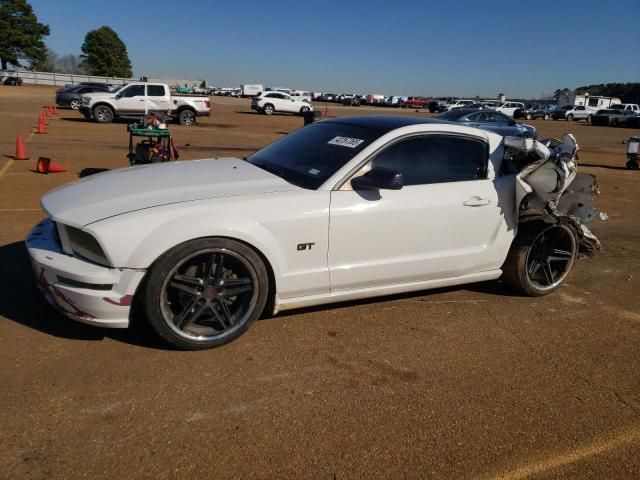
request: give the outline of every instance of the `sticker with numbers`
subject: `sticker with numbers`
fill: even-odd
[[[365,141],[364,140],[355,138],[348,137],[336,136],[331,140],[327,143],[329,144],[341,146],[351,148],[355,148]]]

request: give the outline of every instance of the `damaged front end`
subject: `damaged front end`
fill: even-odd
[[[548,223],[564,223],[571,227],[576,234],[580,253],[592,256],[601,248],[600,242],[586,225],[596,219],[607,220],[607,215],[593,207],[593,201],[599,191],[595,175],[577,172],[578,145],[573,134],[565,134],[561,140],[555,138],[538,141],[516,137],[505,137],[503,143],[505,152],[504,161],[512,172],[516,172],[516,203],[519,207],[519,223],[541,218]]]

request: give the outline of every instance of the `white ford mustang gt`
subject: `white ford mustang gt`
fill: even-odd
[[[597,189],[594,176],[576,173],[577,145],[572,136],[542,142],[509,137],[446,122],[399,116],[362,116],[321,121],[297,130],[243,160],[231,158],[210,159],[139,166],[91,176],[53,191],[42,198],[42,206],[48,216],[33,229],[26,241],[37,280],[49,302],[73,319],[110,328],[128,327],[132,301],[139,305],[151,326],[163,339],[182,349],[198,349],[222,345],[240,336],[261,314],[312,305],[503,278],[510,286],[528,295],[544,295],[558,288],[569,272],[579,251],[593,253],[600,245],[585,225],[599,213],[590,206]]]

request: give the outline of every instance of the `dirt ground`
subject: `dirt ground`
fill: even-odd
[[[581,146],[581,170],[597,174],[602,194],[596,203],[611,219],[593,226],[605,249],[596,258],[578,261],[566,285],[554,295],[535,299],[518,296],[493,282],[294,312],[258,322],[245,336],[222,348],[194,353],[169,350],[145,331],[113,331],[86,326],[61,317],[44,303],[34,286],[22,238],[42,216],[38,200],[48,190],[77,178],[84,170],[125,167],[128,139],[124,123],[101,125],[85,121],[77,112],[63,111],[50,120],[46,135],[32,135],[41,106],[53,102],[53,87],[0,87],[0,440],[0,477],[8,479],[135,478],[294,478],[299,479],[406,478],[605,479],[640,478],[640,264],[640,172],[625,171],[625,139],[640,132],[559,121],[532,121],[542,137],[574,132]],[[248,100],[212,97],[213,115],[193,127],[173,127],[182,160],[229,155],[242,157],[303,124],[301,118],[282,115],[267,117],[251,113]],[[33,172],[37,156],[47,156],[69,169],[69,173],[42,175]],[[327,116],[407,111],[330,106]],[[17,133],[24,136],[31,161],[12,161]]]

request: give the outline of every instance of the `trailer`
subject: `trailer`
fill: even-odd
[[[241,90],[241,96],[244,97],[252,97],[257,95],[264,91],[264,86],[260,84],[245,84],[247,85],[242,85],[240,86]]]
[[[612,105],[621,103],[620,99],[616,97],[596,96],[592,96],[587,93],[585,94],[571,94],[561,95],[558,99],[558,104],[559,108],[566,106],[583,106],[589,109],[594,110],[604,109],[608,108]]]

